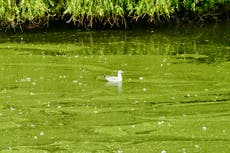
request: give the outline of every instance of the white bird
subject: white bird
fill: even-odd
[[[118,75],[116,76],[105,76],[105,79],[110,82],[121,82],[122,80],[122,75],[123,71],[122,70],[118,70],[117,74],[118,72]]]

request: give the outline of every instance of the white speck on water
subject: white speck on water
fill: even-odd
[[[62,76],[60,74],[59,78],[62,79]]]
[[[1,116],[4,114],[0,113],[0,117]]]
[[[158,121],[158,125],[164,124],[164,121]]]
[[[30,93],[31,96],[35,95],[35,93],[31,92]]]
[[[28,77],[24,79],[29,82],[32,80],[30,79],[32,78]]]
[[[163,67],[163,64],[159,65],[162,67]]]
[[[184,148],[182,149],[183,153],[186,153],[186,149]]]
[[[30,124],[30,128],[31,127],[33,128],[37,126],[33,124]]]
[[[174,99],[172,100],[177,99],[175,97],[171,97],[171,99]]]
[[[196,144],[195,147],[196,148],[198,149],[199,147],[200,146]]]
[[[8,150],[12,150],[12,147],[10,146],[9,145]]]
[[[137,126],[133,125],[132,124],[132,128],[135,128]]]
[[[15,108],[11,106],[10,109],[12,111],[16,110],[15,109]]]
[[[224,133],[226,133],[226,130],[221,131]]]
[[[135,111],[135,109],[133,108],[130,110]]]
[[[162,150],[161,153],[167,153],[166,150]]]
[[[61,105],[57,105],[59,106],[56,108],[60,109],[61,107]]]
[[[48,102],[47,107],[50,107],[50,102]]]
[[[73,57],[77,58],[80,56],[76,55]]]
[[[41,75],[40,80],[43,80],[43,77]]]
[[[141,90],[145,91],[148,89],[144,88]]]
[[[11,46],[7,46],[8,49],[12,47]]]
[[[34,139],[37,139],[37,136],[34,136]]]
[[[139,77],[139,80],[143,80],[144,78],[143,77]]]
[[[122,150],[118,150],[117,153],[123,153],[123,151]]]
[[[40,136],[43,136],[44,134],[44,132],[40,132]]]
[[[187,96],[188,97],[192,96],[188,93]]]
[[[208,90],[206,87],[205,91],[207,92]]]
[[[36,85],[36,82],[33,82],[32,85]]]
[[[75,83],[78,83],[78,80],[74,80],[71,82]]]
[[[207,129],[206,125],[205,127],[204,125],[202,128],[203,131],[206,131]]]

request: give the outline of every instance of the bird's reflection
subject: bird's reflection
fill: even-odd
[[[110,87],[117,87],[117,89],[118,93],[122,93],[122,82],[107,82],[105,85],[105,86]]]

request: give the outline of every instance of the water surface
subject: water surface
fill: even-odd
[[[228,23],[199,27],[177,27],[171,26],[158,29],[146,29],[123,31],[92,31],[82,32],[74,30],[31,32],[9,34],[1,33],[0,44],[0,152],[19,152],[23,153],[30,152],[42,153],[83,152],[98,152],[131,153],[135,152],[172,153],[189,153],[193,152],[202,153],[228,153],[230,149],[230,36],[230,27]],[[124,82],[115,84],[108,83],[104,80],[103,75],[116,75],[118,69],[123,70]]]

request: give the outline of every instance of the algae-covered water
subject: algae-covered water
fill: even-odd
[[[170,27],[120,31],[89,31],[83,32],[74,30],[34,31],[12,34],[1,33],[0,42],[0,152],[31,153],[106,153],[224,153],[230,153],[230,27],[228,23],[200,27]],[[104,80],[103,75],[115,75],[120,68],[123,72],[123,83],[108,83]]]

